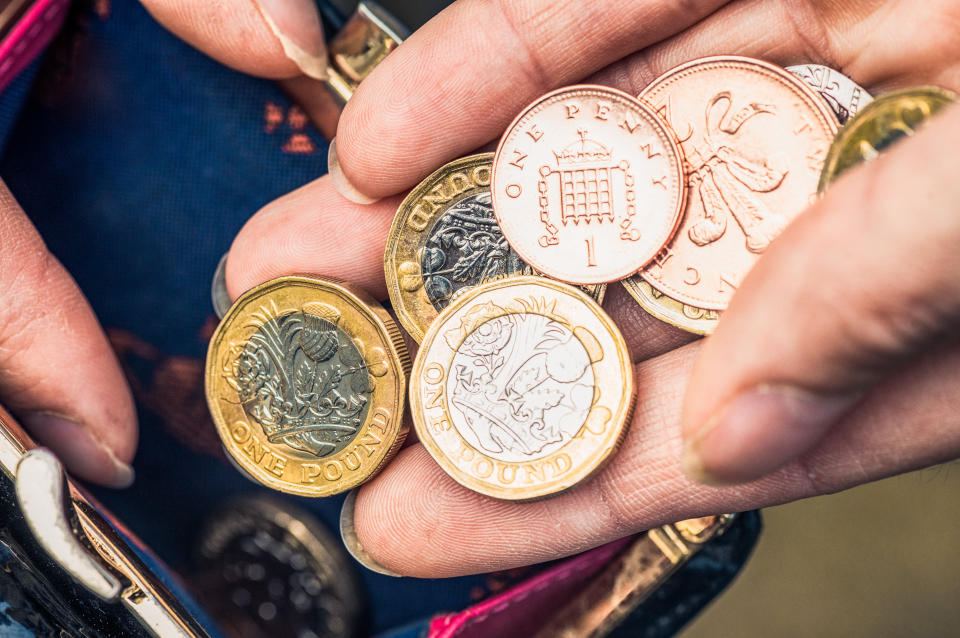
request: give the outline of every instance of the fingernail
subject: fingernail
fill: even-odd
[[[683,467],[686,474],[696,481],[712,485],[728,485],[751,481],[772,472],[811,448],[860,398],[855,394],[821,395],[790,386],[762,386],[738,395],[712,418],[686,443],[683,456]]]
[[[127,488],[134,482],[135,474],[131,466],[118,459],[113,451],[80,424],[61,416],[45,412],[27,413],[21,416],[24,426],[35,440],[52,450],[71,474],[109,487],[120,488]]]
[[[270,29],[281,45],[286,56],[297,65],[305,75],[320,80],[325,79],[327,74],[327,55],[322,25],[314,0],[253,0]]]
[[[225,280],[225,269],[228,256],[229,253],[224,253],[215,269],[211,284],[211,299],[214,310],[218,318],[222,319],[232,304],[227,288]]]
[[[364,549],[357,538],[354,525],[354,514],[356,494],[356,489],[348,494],[342,506],[340,518],[340,533],[345,547],[354,559],[369,570],[388,576],[401,577],[401,575],[386,568],[373,559]]]
[[[366,205],[376,202],[380,198],[373,198],[366,195],[360,191],[348,180],[343,171],[338,158],[336,138],[330,140],[328,155],[328,173],[335,188],[343,197],[355,203]]]

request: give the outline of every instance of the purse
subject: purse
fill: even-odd
[[[254,636],[302,635],[451,636],[671,636],[729,584],[747,558],[760,532],[759,514],[722,515],[667,525],[563,560],[509,572],[439,580],[395,579],[361,569],[333,539],[343,499],[298,499],[270,493],[249,482],[226,461],[206,410],[202,386],[203,352],[215,322],[207,295],[210,273],[242,224],[258,207],[316,177],[325,169],[326,141],[274,83],[243,76],[216,64],[160,28],[138,3],[75,3],[45,61],[24,66],[0,95],[0,173],[59,259],[75,277],[96,310],[128,374],[139,407],[141,435],[135,486],[121,492],[58,483],[59,463],[47,452],[35,449],[7,414],[0,419],[3,471],[0,480],[0,635],[134,636],[139,635]],[[365,2],[348,22],[326,1],[321,5],[335,72],[334,101],[349,99],[349,90],[401,39],[401,29],[376,6]],[[41,477],[30,501],[17,491],[25,469]],[[78,573],[81,562],[89,574],[100,573],[100,590]],[[71,547],[68,559],[46,534],[57,529],[59,547]],[[56,511],[49,528],[35,521]],[[142,612],[159,609],[164,623]]]

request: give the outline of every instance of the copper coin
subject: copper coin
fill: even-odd
[[[820,171],[837,130],[837,119],[817,93],[784,69],[758,60],[731,56],[700,59],[672,69],[649,85],[639,97],[654,107],[671,125],[677,135],[684,155],[688,190],[684,217],[674,238],[640,274],[653,287],[676,301],[705,310],[723,310],[748,271],[776,236],[816,198]]]
[[[683,208],[683,168],[680,153],[671,131],[652,110],[628,94],[603,86],[581,85],[559,89],[542,96],[519,114],[501,139],[494,159],[491,188],[495,217],[510,246],[533,268],[553,278],[576,284],[594,284],[615,281],[632,274],[649,262],[673,235]]]

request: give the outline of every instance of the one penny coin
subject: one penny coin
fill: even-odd
[[[637,271],[653,258],[675,232],[683,206],[684,193],[682,160],[672,132],[652,110],[628,94],[603,86],[581,85],[558,89],[543,96],[523,110],[503,135],[494,158],[491,189],[495,217],[507,241],[527,264],[550,277],[574,284],[594,284],[619,280]]]
[[[816,199],[819,175],[837,128],[837,119],[819,95],[788,71],[763,61],[738,57],[704,58],[679,66],[654,81],[640,96],[668,121],[678,136],[685,160],[687,187],[686,209],[678,232],[655,259],[640,274],[650,285],[675,301],[704,310],[723,310],[753,264],[792,219]]]

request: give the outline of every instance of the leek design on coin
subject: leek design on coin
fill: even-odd
[[[683,221],[676,235],[638,276],[669,299],[701,310],[723,310],[749,269],[789,222],[815,199],[820,170],[837,129],[837,120],[822,99],[800,80],[778,67],[761,61],[733,56],[700,59],[673,69],[654,81],[639,97],[656,108],[677,133],[684,154],[688,193]],[[663,312],[661,304],[634,293],[636,300],[656,314]]]
[[[494,218],[489,188],[493,154],[485,153],[454,160],[427,177],[401,202],[389,233],[384,260],[385,275],[392,304],[402,325],[417,342],[421,341],[427,328],[441,310],[447,306],[454,295],[477,284],[513,275],[536,274],[508,245]],[[604,285],[584,287],[591,296],[600,301]]]
[[[500,499],[529,500],[560,492],[591,476],[614,453],[625,433],[634,400],[633,374],[625,341],[614,323],[591,298],[575,288],[540,277],[520,277],[482,284],[457,297],[429,328],[414,365],[411,387],[411,409],[420,441],[449,475],[470,489]]]
[[[494,211],[501,231],[523,260],[542,273],[562,281],[579,284],[604,283],[622,279],[645,265],[674,233],[683,207],[683,171],[680,153],[671,131],[649,108],[631,96],[608,87],[585,85],[563,88],[544,95],[521,112],[502,137],[494,159],[491,188]]]
[[[398,448],[406,433],[402,420],[405,386],[409,360],[400,332],[382,307],[363,293],[341,283],[302,276],[278,277],[245,293],[229,311],[211,340],[206,367],[206,395],[220,438],[233,461],[253,479],[281,491],[308,496],[327,496],[353,488],[371,476]]]
[[[805,64],[786,67],[787,70],[802,80],[822,97],[836,116],[841,125],[872,101],[872,96],[848,77],[837,71],[826,66],[814,64]]]
[[[884,150],[901,139],[912,135],[917,128],[943,108],[957,101],[957,94],[937,87],[918,87],[891,92],[880,96],[849,121],[839,133],[830,149],[821,175],[819,187],[822,191],[845,170],[862,162],[872,160]]]

